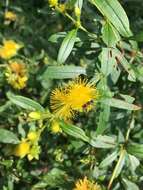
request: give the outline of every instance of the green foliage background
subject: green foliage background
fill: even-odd
[[[13,89],[7,82],[5,78],[4,68],[0,66],[0,149],[0,189],[5,190],[34,190],[38,189],[53,190],[72,190],[77,179],[87,176],[92,180],[97,181],[101,186],[103,190],[108,188],[107,187],[113,178],[112,190],[143,190],[143,126],[142,122],[143,114],[142,110],[143,98],[143,61],[142,48],[143,34],[142,30],[143,22],[143,4],[142,0],[123,0],[119,2],[124,8],[128,16],[132,32],[129,31],[125,34],[115,21],[112,13],[108,16],[102,13],[106,12],[106,5],[101,12],[92,4],[106,2],[113,4],[110,0],[90,1],[84,0],[81,13],[81,23],[87,31],[78,28],[77,37],[72,34],[72,39],[69,43],[69,32],[77,28],[66,16],[51,8],[46,0],[8,0],[1,0],[0,5],[0,40],[2,45],[3,39],[11,39],[22,42],[24,46],[17,55],[18,58],[22,58],[28,67],[29,77],[27,87],[19,91]],[[87,75],[88,79],[94,81],[102,93],[103,97],[94,110],[88,113],[82,113],[76,116],[72,125],[61,122],[61,127],[64,133],[53,134],[49,127],[49,122],[46,123],[47,127],[42,134],[40,142],[41,152],[38,160],[29,161],[25,158],[21,159],[9,154],[9,148],[27,134],[30,128],[37,128],[37,122],[27,122],[29,110],[29,98],[33,100],[31,104],[33,108],[36,101],[46,109],[50,109],[49,101],[49,97],[52,90],[63,82],[71,80],[80,74]],[[16,13],[18,18],[16,22],[6,25],[4,23],[4,13],[6,9],[10,10]],[[119,14],[119,20],[123,20],[123,25],[128,29],[126,19],[114,5],[113,7],[115,14]],[[63,56],[59,49],[64,48],[62,41],[66,38],[69,44]],[[71,1],[71,9],[68,13],[75,18],[73,11],[75,3],[83,1]],[[22,97],[28,97],[28,100],[23,100]],[[39,107],[35,107],[35,111],[39,111]],[[20,103],[25,102],[23,107]],[[0,64],[3,64],[2,58]],[[124,155],[123,149],[126,151]]]

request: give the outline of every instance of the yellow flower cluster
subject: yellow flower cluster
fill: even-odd
[[[0,56],[1,58],[6,60],[11,58],[15,56],[20,48],[22,48],[22,45],[16,43],[15,41],[11,40],[4,40],[3,42],[3,46],[0,47]]]
[[[60,125],[58,121],[53,121],[51,125],[51,131],[54,133],[62,132],[61,127],[60,129]]]
[[[40,147],[38,144],[39,136],[39,134],[38,133],[33,131],[34,132],[29,132],[27,136],[27,138],[23,139],[22,140],[15,148],[13,152],[14,155],[19,157],[22,158],[26,156],[29,158],[27,159],[31,161],[33,158],[38,159],[39,159]]]
[[[66,4],[64,3],[60,4],[62,3],[58,3],[58,0],[49,0],[49,3],[50,7],[53,7],[57,9],[58,11],[63,13],[64,11],[65,13],[66,8]]]
[[[4,16],[5,20],[11,21],[15,21],[17,18],[17,16],[14,12],[10,11],[6,11]]]
[[[13,88],[18,89],[23,89],[26,85],[28,78],[27,70],[25,65],[24,64],[21,60],[10,60],[5,72],[6,77],[9,84],[12,85]]]
[[[73,81],[68,83],[68,84],[63,87],[59,88],[56,88],[52,93],[50,99],[51,108],[56,117],[62,119],[67,120],[73,118],[76,112],[90,111],[94,106],[94,104],[97,100],[99,97],[99,93],[95,86],[91,83],[86,80],[87,79],[82,80],[81,78],[78,78]]]
[[[96,183],[92,182],[87,179],[87,177],[84,177],[84,179],[81,179],[76,182],[74,190],[101,190],[101,187]]]
[[[58,5],[58,0],[49,0],[49,5],[52,7],[54,7]]]

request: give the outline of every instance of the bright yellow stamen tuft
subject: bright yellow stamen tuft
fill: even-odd
[[[58,118],[67,120],[73,117],[76,111],[77,112],[90,111],[93,107],[93,103],[99,98],[99,94],[97,89],[90,83],[87,82],[87,80],[82,80],[81,78],[77,78],[77,79],[73,81],[68,83],[65,87],[61,88],[58,88],[53,91],[51,95],[51,107],[53,111],[53,112]]]
[[[12,40],[4,40],[3,45],[4,46],[0,47],[0,57],[4,59],[9,59],[16,55],[18,50],[23,47]]]
[[[87,177],[83,177],[85,178],[82,180],[81,179],[76,182],[74,190],[101,190],[101,187],[96,183],[92,182],[87,179]]]

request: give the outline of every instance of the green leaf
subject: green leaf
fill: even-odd
[[[138,106],[133,104],[131,104],[122,100],[117,99],[113,98],[107,98],[100,101],[102,102],[102,103],[112,107],[115,107],[120,109],[133,110],[139,110],[142,109]]]
[[[62,43],[59,51],[58,56],[57,62],[62,63],[64,63],[70,54],[73,48],[75,41],[76,41],[77,29],[74,29],[68,33],[64,39]]]
[[[35,111],[44,112],[44,108],[38,103],[33,100],[29,99],[29,98],[17,95],[15,95],[11,93],[7,93],[7,95],[11,102],[25,109],[32,110],[30,111]]]
[[[131,167],[131,170],[133,173],[140,164],[140,162],[135,156],[128,154]]]
[[[105,17],[110,21],[119,32],[122,35],[126,37],[128,37],[132,35],[131,31],[130,30],[128,18],[125,12],[120,3],[116,0],[88,0],[93,4],[94,4]]]
[[[3,112],[10,107],[12,103],[9,101],[8,100],[5,104],[5,105],[0,106],[0,113]]]
[[[112,27],[112,24],[108,22],[107,22],[103,25],[102,32],[102,38],[105,44],[109,47],[114,47],[119,40],[120,40],[120,36],[118,32],[114,27],[113,25]]]
[[[0,143],[4,143],[17,144],[20,142],[16,135],[12,132],[8,130],[4,129],[0,129]]]
[[[64,38],[66,34],[66,32],[59,32],[55,34],[53,34],[49,37],[48,41],[55,43],[58,43],[59,38]]]
[[[104,110],[100,112],[98,125],[96,130],[96,134],[98,135],[103,133],[107,128],[110,114],[110,107],[106,105],[101,105],[102,107],[100,108]]]
[[[101,135],[97,135],[99,136],[91,137],[90,143],[93,147],[100,148],[114,148],[116,145],[116,139],[113,137],[108,136],[104,135],[103,136]]]
[[[101,72],[106,76],[108,76],[112,71],[114,67],[114,66],[116,63],[115,57],[112,55],[111,57],[112,52],[112,49],[108,48],[102,48],[102,51],[100,55],[99,56],[100,62],[101,60]]]
[[[46,70],[41,77],[44,79],[59,79],[74,78],[81,74],[82,74],[86,75],[86,71],[85,68],[78,66],[48,66]]]
[[[134,183],[124,178],[122,179],[123,181],[123,185],[124,183],[125,190],[139,190],[139,187]]]
[[[83,0],[77,0],[76,3],[76,7],[77,5],[80,9],[81,11],[83,4]]]
[[[120,156],[116,165],[112,174],[112,176],[108,185],[108,189],[111,189],[111,186],[115,178],[117,178],[121,172],[123,167],[125,163],[126,154],[126,150],[122,148],[120,152]]]
[[[142,31],[137,34],[131,37],[130,38],[130,39],[135,40],[139,42],[143,42],[143,31]]]
[[[40,182],[39,182],[33,186],[32,190],[39,189],[39,188],[42,189],[46,187],[51,187],[55,188],[56,187],[60,187],[62,183],[63,184],[66,181],[64,180],[67,176],[66,172],[62,170],[57,168],[53,168],[53,169],[47,172],[43,177]]]
[[[89,142],[89,137],[87,136],[86,135],[84,131],[80,128],[71,124],[67,124],[63,122],[61,122],[60,125],[62,130],[69,135],[82,140],[86,142]]]
[[[118,155],[118,151],[114,151],[113,153],[108,156],[100,163],[99,167],[102,168],[103,168],[109,165],[115,160],[116,160],[116,159]]]
[[[128,62],[124,56],[118,49],[114,49],[113,52],[114,55],[115,53],[115,57],[118,63],[120,63],[129,75],[128,78],[130,81],[136,81],[136,77],[135,72],[132,67],[132,65]]]
[[[143,159],[143,144],[133,143],[129,143],[127,146],[127,151],[128,153],[133,155],[140,159]]]

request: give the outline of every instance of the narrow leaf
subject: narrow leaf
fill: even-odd
[[[46,70],[41,77],[44,79],[59,79],[74,78],[81,74],[84,74],[85,76],[86,72],[85,68],[78,66],[49,66]]]
[[[90,141],[90,143],[93,147],[100,148],[114,148],[116,145],[116,139],[113,137],[108,136],[104,135],[97,135],[99,136],[92,137]]]
[[[12,132],[8,130],[4,129],[0,129],[0,143],[4,143],[17,144],[19,143],[19,140],[16,135]]]
[[[120,36],[117,30],[113,27],[111,23],[107,22],[106,22],[103,27],[102,32],[102,38],[105,43],[108,47],[114,47],[119,40],[120,40]]]
[[[63,122],[61,122],[61,129],[66,133],[69,135],[74,136],[72,137],[78,138],[86,142],[89,142],[89,137],[87,136],[86,135],[84,131],[80,128],[76,126],[69,124],[67,124]]]
[[[62,43],[59,51],[58,56],[57,62],[62,63],[64,63],[70,54],[73,48],[75,41],[76,41],[77,29],[75,29],[71,31],[67,34]]]
[[[102,168],[103,168],[109,165],[115,160],[116,160],[117,156],[118,156],[118,152],[116,151],[114,152],[108,156],[100,163],[99,167]]]
[[[123,179],[123,183],[126,189],[127,190],[139,190],[139,187],[134,183],[124,178]]]
[[[121,5],[118,1],[119,0],[88,0],[93,4],[94,4],[105,17],[110,21],[119,32],[122,35],[126,37],[128,37],[132,35],[131,31],[130,30],[128,18],[124,10]]]
[[[117,99],[113,98],[108,98],[110,99],[105,99],[101,100],[102,103],[112,107],[115,107],[120,109],[133,110],[138,110],[142,109],[138,106],[133,104],[131,104],[122,100]]]
[[[44,110],[44,108],[38,103],[33,100],[29,99],[29,98],[17,95],[15,95],[11,93],[7,93],[7,95],[11,102],[25,109],[31,110],[35,111],[34,110],[41,112],[45,111]]]

